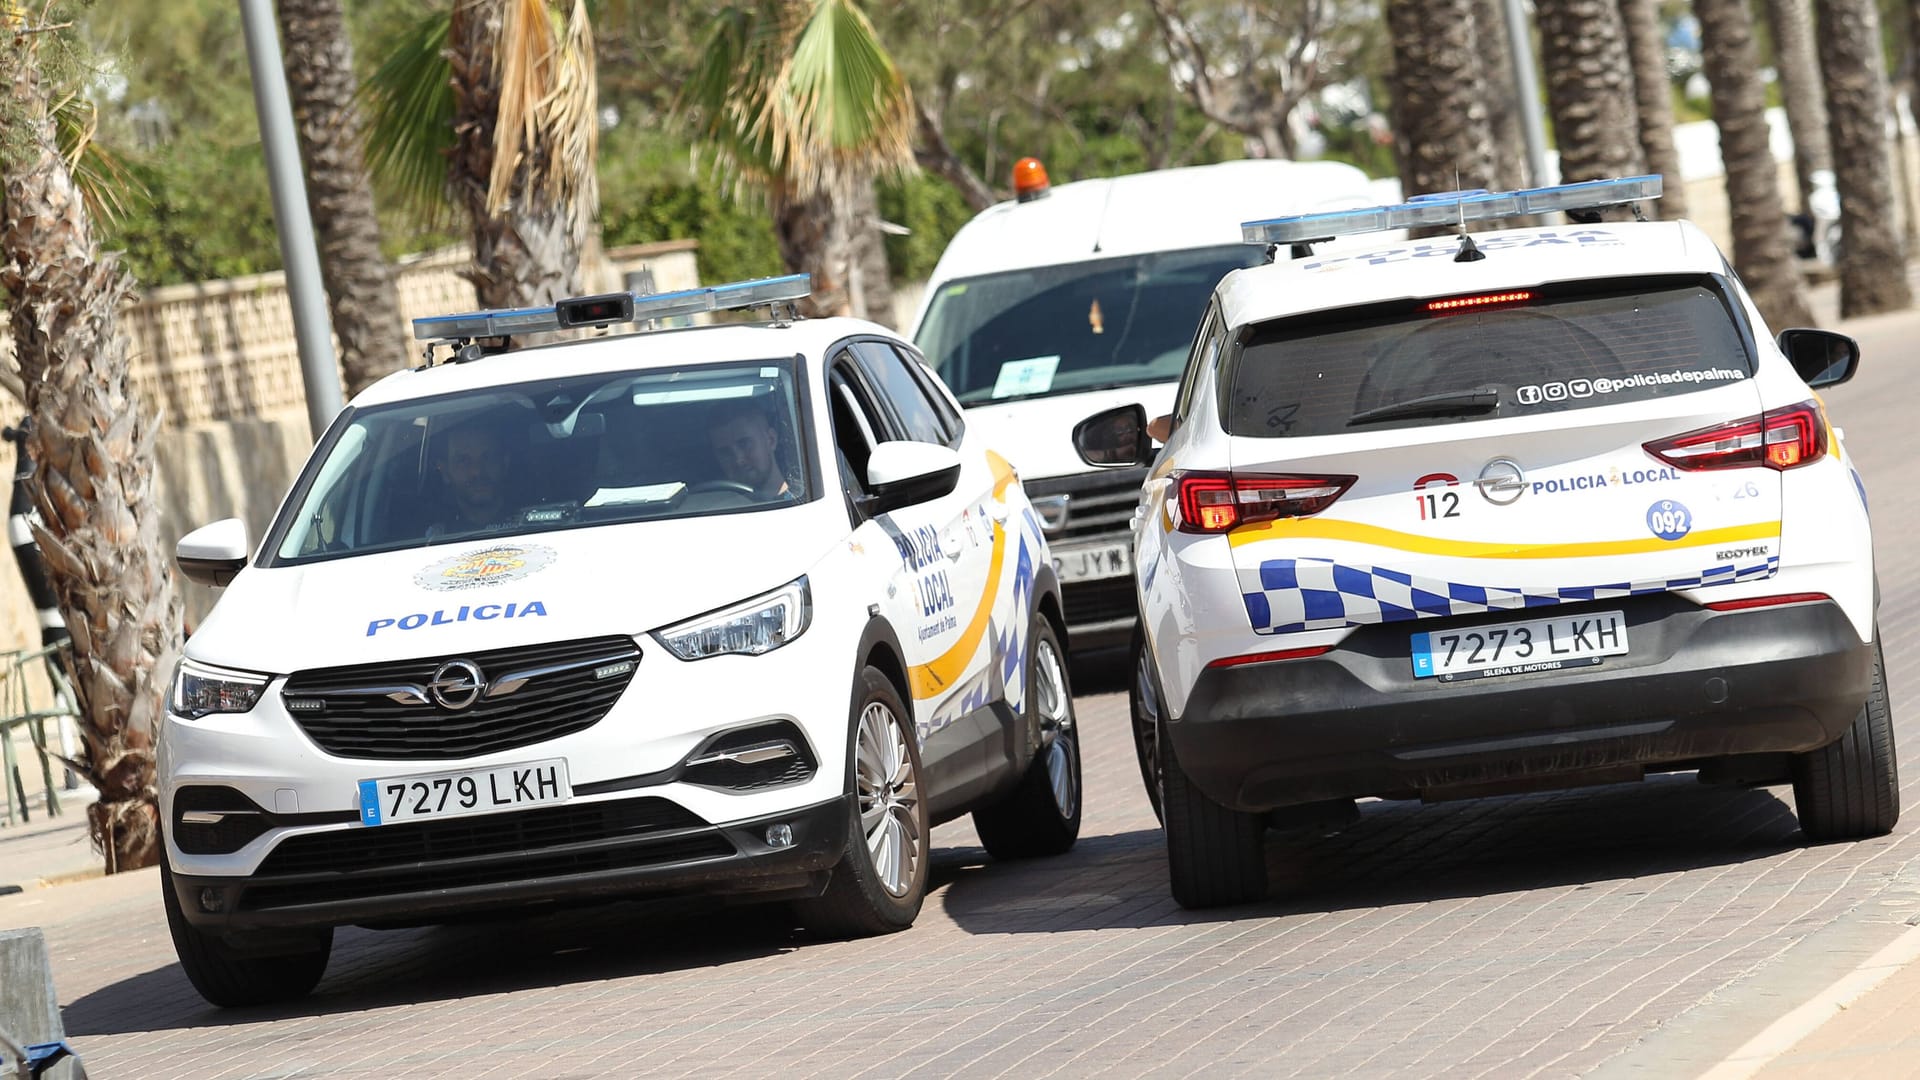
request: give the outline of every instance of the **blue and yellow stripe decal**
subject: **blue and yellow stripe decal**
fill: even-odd
[[[1754,540],[1778,540],[1782,523],[1778,520],[1695,531],[1671,541],[1652,536],[1618,540],[1533,544],[1504,541],[1453,540],[1415,534],[1357,522],[1314,518],[1278,519],[1239,528],[1229,534],[1229,543],[1236,548],[1271,540],[1331,540],[1363,544],[1417,554],[1495,559],[1555,559],[1637,554],[1686,548],[1722,545]]]
[[[908,673],[912,697],[917,700],[933,697],[949,688],[965,674],[986,633],[1006,562],[1006,528],[994,521],[991,559],[984,588],[976,604],[976,609],[957,641],[943,653],[926,663],[910,667]],[[1011,463],[996,453],[988,451],[986,456],[994,479],[992,491],[994,499],[1004,503],[1007,490],[1017,477]]]

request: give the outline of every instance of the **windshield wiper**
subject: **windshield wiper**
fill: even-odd
[[[1347,426],[1414,417],[1469,415],[1492,412],[1499,408],[1499,391],[1497,387],[1481,387],[1473,389],[1428,395],[1366,410],[1356,414],[1347,422]]]

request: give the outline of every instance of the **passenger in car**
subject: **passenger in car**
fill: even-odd
[[[725,400],[713,408],[709,418],[709,435],[711,446],[722,476],[727,480],[750,489],[755,498],[762,500],[796,497],[800,486],[791,482],[782,462],[781,446],[779,436],[764,407],[750,397]]]

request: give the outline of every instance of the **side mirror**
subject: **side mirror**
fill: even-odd
[[[910,441],[883,442],[874,448],[867,465],[867,489],[869,494],[861,505],[868,514],[878,514],[945,496],[955,490],[962,464],[960,455],[954,449],[934,444]]]
[[[235,516],[200,527],[181,538],[176,547],[176,563],[189,580],[215,587],[224,587],[245,567],[250,551],[245,522]]]
[[[1780,332],[1776,342],[1802,379],[1815,389],[1845,383],[1855,374],[1860,358],[1858,344],[1853,338],[1837,333],[1813,328],[1790,328]]]
[[[1105,467],[1136,466],[1150,464],[1153,458],[1152,440],[1144,408],[1136,403],[1103,411],[1081,421],[1073,430],[1072,443],[1082,460],[1091,465]]]

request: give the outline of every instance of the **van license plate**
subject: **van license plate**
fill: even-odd
[[[362,780],[358,784],[360,795],[360,820],[363,825],[376,826],[414,820],[468,815],[566,802],[571,795],[566,763],[563,758],[489,768]]]
[[[1441,682],[1597,665],[1607,656],[1628,653],[1626,621],[1622,612],[1610,611],[1413,634],[1412,659],[1416,678],[1434,677]]]
[[[1096,545],[1067,548],[1055,547],[1051,549],[1052,560],[1057,574],[1062,582],[1093,580],[1124,576],[1133,571],[1129,541],[1120,541]]]

